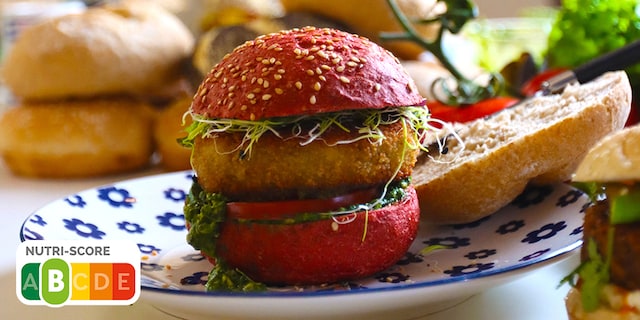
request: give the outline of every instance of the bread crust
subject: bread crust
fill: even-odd
[[[486,119],[479,119],[464,125],[460,124],[454,127],[466,145],[464,149],[452,139],[448,153],[435,161],[425,157],[414,167],[413,180],[419,196],[423,219],[435,223],[464,223],[473,221],[491,214],[505,206],[524,190],[527,184],[539,177],[544,176],[545,183],[566,181],[590,148],[604,136],[623,127],[630,110],[631,89],[625,72],[611,72],[587,84],[570,86],[561,94],[534,98]]]
[[[4,159],[7,166],[14,174],[30,177],[45,178],[71,178],[99,176],[136,170],[149,165],[153,148],[151,129],[153,117],[150,107],[131,100],[91,100],[87,101],[72,101],[22,105],[8,110],[0,116],[0,154]]]
[[[129,0],[121,3],[92,8],[80,14],[65,15],[28,28],[21,33],[9,52],[1,71],[3,79],[14,95],[26,100],[48,100],[72,97],[84,97],[125,93],[142,94],[161,88],[167,83],[173,82],[180,70],[183,60],[189,58],[194,45],[193,35],[178,18],[152,2]]]
[[[194,114],[207,118],[224,118],[255,121],[269,118],[361,109],[381,109],[387,107],[422,105],[424,101],[411,77],[405,71],[397,58],[389,52],[365,38],[333,29],[308,27],[301,29],[293,29],[259,37],[238,47],[214,67],[198,89],[191,108]]]

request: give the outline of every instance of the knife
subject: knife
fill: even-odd
[[[562,72],[557,75],[550,78],[541,84],[541,89],[534,95],[547,95],[561,92],[568,85],[572,83],[586,83],[609,71],[615,71],[624,69],[640,62],[640,40],[636,40],[620,48],[609,52],[573,69]]]

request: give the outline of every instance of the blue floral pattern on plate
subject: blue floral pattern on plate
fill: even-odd
[[[568,185],[560,184],[552,186],[529,187],[507,207],[492,215],[471,223],[446,226],[421,225],[418,237],[406,255],[394,266],[368,278],[345,284],[301,288],[273,287],[266,295],[314,295],[383,290],[397,290],[435,286],[508,273],[555,259],[579,247],[581,243],[582,217],[588,198]],[[138,244],[142,260],[142,288],[169,293],[196,293],[216,296],[229,294],[222,292],[205,293],[203,284],[211,267],[208,261],[186,243],[186,230],[182,206],[192,181],[192,172],[185,171],[129,180],[80,192],[54,202],[40,209],[25,220],[21,230],[22,241],[45,239],[130,239]],[[421,255],[421,250],[433,244],[447,247]]]

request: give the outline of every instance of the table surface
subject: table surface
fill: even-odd
[[[15,280],[16,249],[19,242],[19,230],[26,217],[31,213],[50,202],[74,193],[100,185],[145,175],[160,173],[156,168],[133,174],[94,179],[74,180],[44,180],[20,178],[12,175],[0,160],[0,248],[2,253],[0,257],[0,319],[122,319],[177,319],[158,310],[143,301],[139,301],[131,306],[96,307],[80,306],[56,308],[30,306],[22,305],[16,297]],[[472,319],[476,320],[489,319],[515,319],[526,320],[553,319],[560,320],[567,319],[564,304],[564,297],[568,290],[568,286],[557,287],[559,280],[573,269],[579,261],[577,252],[573,252],[563,261],[535,270],[512,282],[495,287],[475,295],[451,308],[430,315],[420,319],[431,320]]]

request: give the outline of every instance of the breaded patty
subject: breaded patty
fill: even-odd
[[[611,267],[610,272],[611,282],[629,290],[640,290],[640,259],[637,258],[640,256],[640,223],[626,223],[614,225],[613,248],[613,254],[611,260]],[[585,217],[583,229],[585,241],[589,241],[593,240],[597,243],[600,254],[605,258],[607,250],[609,237],[608,235],[611,225],[609,221],[609,205],[607,201],[602,201],[588,208]],[[588,246],[584,245],[582,248],[582,258],[585,259],[589,256],[586,251]]]
[[[352,139],[357,137],[357,133],[348,133],[335,127],[322,135],[322,139],[302,146],[297,138],[282,139],[271,133],[264,134],[254,146],[249,156],[242,158],[239,146],[244,135],[240,133],[222,133],[210,138],[196,138],[194,146],[192,164],[199,182],[206,191],[222,193],[233,201],[264,201],[290,199],[307,199],[329,197],[356,190],[382,185],[391,179],[400,179],[410,176],[418,154],[418,150],[409,148],[406,141],[413,143],[413,135],[406,137],[401,122],[381,127],[386,138],[377,144],[365,139],[353,143],[332,145],[332,142]]]

